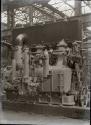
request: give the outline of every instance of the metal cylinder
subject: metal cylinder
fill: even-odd
[[[27,34],[23,33],[24,34],[19,34],[16,38],[16,45],[17,45],[21,46],[28,45],[28,38]]]
[[[25,47],[23,46],[28,44],[28,36],[27,35],[23,33],[24,34],[19,34],[16,38],[16,48],[15,55],[17,67],[20,68],[18,69],[22,68],[23,63],[22,62],[22,47]]]
[[[49,55],[47,50],[45,50],[44,53],[45,58],[43,68],[43,77],[47,77],[49,73]]]
[[[58,55],[57,66],[61,66],[59,67],[63,66],[63,55]]]
[[[29,48],[28,47],[24,47],[24,77],[29,77]]]
[[[16,76],[16,60],[14,58],[12,61],[12,81],[15,80]]]
[[[18,68],[22,68],[22,46],[16,46],[15,56],[16,62],[17,67],[18,65]]]

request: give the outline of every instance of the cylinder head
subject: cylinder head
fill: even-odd
[[[16,38],[16,45],[21,45],[19,46],[28,45],[29,39],[28,41],[28,37],[24,32],[23,34],[19,34]]]

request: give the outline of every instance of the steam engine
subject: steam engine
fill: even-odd
[[[48,48],[44,45],[35,45],[35,47],[30,46],[26,43],[28,43],[27,36],[24,34],[20,34],[16,39],[17,44],[13,50],[13,54],[11,70],[10,69],[8,74],[5,70],[3,78],[4,82],[4,91],[7,95],[7,99],[19,100],[27,101],[35,103],[42,103],[55,104],[72,105],[87,106],[88,102],[88,93],[87,86],[83,84],[82,77],[82,64],[83,66],[81,53],[80,48],[81,50],[81,42],[77,41],[75,41],[69,49],[68,45],[63,38],[63,40],[59,41],[60,42],[56,45],[56,49],[50,48]],[[54,62],[55,63],[51,63],[49,62]]]

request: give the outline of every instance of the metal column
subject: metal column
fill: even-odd
[[[80,16],[81,14],[81,1],[79,0],[80,1],[76,0],[75,1],[75,16]]]
[[[12,29],[11,30],[13,29],[15,25],[14,14],[14,9],[9,9],[8,7],[7,12],[7,21],[8,29]]]
[[[33,12],[33,7],[31,6],[29,6],[29,23],[32,27],[33,23],[33,14],[34,10]]]

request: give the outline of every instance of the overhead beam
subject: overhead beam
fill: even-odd
[[[76,20],[76,19],[81,21],[85,26],[91,26],[91,14],[83,14],[85,15],[77,16],[76,16],[68,18],[68,20]],[[4,37],[12,36],[12,31],[10,30],[3,30],[2,28],[2,32],[1,36]],[[59,21],[61,21],[60,19]]]
[[[54,12],[58,14],[63,18],[67,17],[67,15],[66,15],[62,12],[58,10],[52,6],[46,3],[40,3],[43,5],[47,7],[53,11]]]
[[[14,9],[10,10],[8,8],[7,13],[7,24],[8,28],[13,29],[15,25],[15,21],[14,18],[15,20],[14,14],[15,16],[14,11]]]
[[[91,5],[89,5],[89,2],[88,4],[85,0],[84,2],[86,5],[87,6],[91,9]]]
[[[5,11],[9,8],[10,9],[15,9],[21,7],[27,6],[31,5],[35,3],[47,3],[51,0],[12,0],[14,1],[6,0],[2,0],[1,5],[2,3],[2,6],[1,11]]]
[[[26,22],[24,19],[22,19],[18,16],[19,17],[15,16],[15,18],[21,21]],[[7,16],[7,14],[4,15]],[[6,25],[7,27],[7,24]]]
[[[38,7],[34,5],[32,5],[35,9],[39,11],[43,14],[47,14],[45,15],[49,17],[53,20],[55,19],[53,18],[57,19],[54,15],[50,13],[50,14],[45,11],[39,7]]]
[[[63,2],[73,9],[74,11],[75,9],[75,8],[69,4],[68,5],[67,0],[63,0]]]

